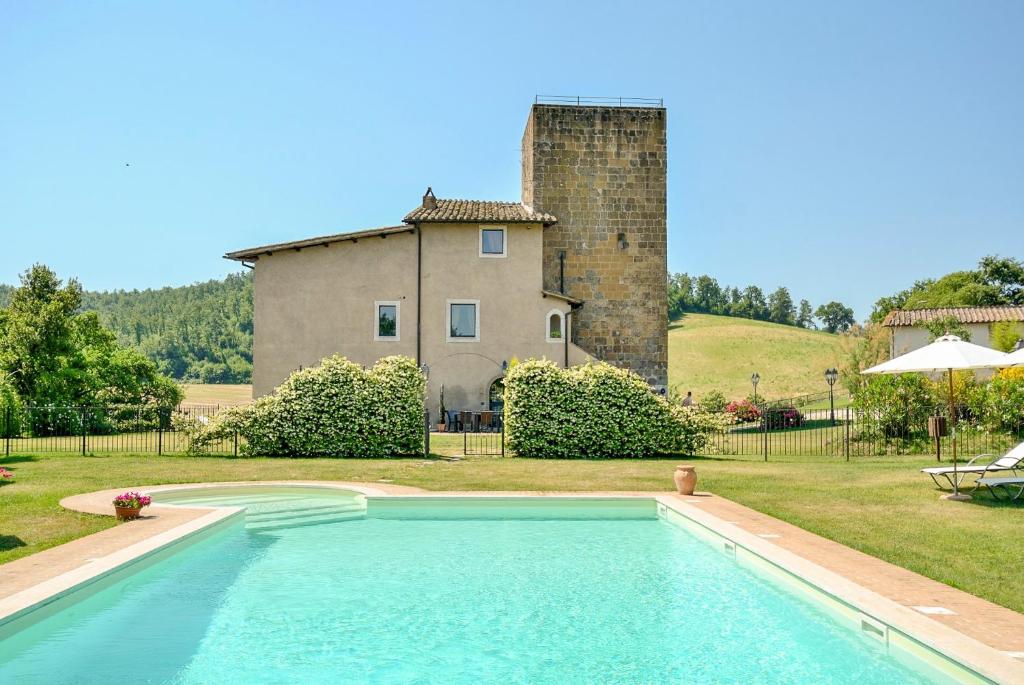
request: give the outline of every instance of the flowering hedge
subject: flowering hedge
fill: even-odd
[[[387,457],[422,453],[425,378],[411,358],[397,356],[382,358],[369,370],[338,355],[323,360],[319,366],[295,372],[271,395],[260,398],[250,405],[223,410],[205,426],[198,423],[177,426],[192,434],[190,452],[201,452],[212,443],[232,437],[236,431],[244,439],[239,452],[248,455],[323,457]]]
[[[544,458],[585,458],[642,457],[681,452],[692,454],[704,446],[713,432],[721,429],[720,419],[695,407],[683,407],[653,393],[645,381],[637,375],[604,363],[590,364],[562,369],[549,361],[530,360],[512,366],[505,378],[505,423],[509,449],[518,456]]]

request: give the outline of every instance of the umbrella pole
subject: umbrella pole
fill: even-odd
[[[957,418],[955,409],[953,375],[953,370],[951,367],[948,371],[949,403],[949,420],[951,427],[951,434],[953,470],[953,493],[944,498],[956,501],[964,501],[972,499],[970,495],[962,494],[959,491],[959,479],[957,467]]]

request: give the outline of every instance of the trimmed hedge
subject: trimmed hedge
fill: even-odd
[[[637,375],[602,362],[562,369],[549,361],[529,360],[512,366],[505,377],[505,425],[510,450],[518,456],[541,458],[639,458],[678,452],[693,454],[704,446],[713,432],[721,429],[721,419],[694,407],[683,407],[653,393],[647,383]]]
[[[190,451],[201,452],[212,443],[232,436],[236,430],[244,440],[239,452],[246,455],[313,457],[375,458],[422,454],[424,431],[424,395],[426,379],[412,359],[398,356],[383,358],[368,370],[338,355],[323,360],[319,366],[295,372],[271,395],[260,398],[250,405],[223,410],[206,427],[193,420],[176,426],[192,435]]]

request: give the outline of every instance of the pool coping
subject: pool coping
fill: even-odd
[[[1024,665],[1000,650],[864,586],[840,574],[703,509],[700,504],[724,499],[700,493],[690,498],[662,492],[525,492],[521,491],[441,492],[391,484],[339,481],[282,480],[278,481],[241,481],[210,483],[181,483],[131,488],[148,494],[227,487],[298,487],[350,490],[372,498],[398,498],[428,502],[446,499],[509,500],[533,498],[576,500],[652,498],[664,519],[668,510],[815,589],[829,597],[910,638],[925,649],[940,654],[995,683],[1024,683]],[[84,558],[70,570],[50,574],[46,565],[25,564],[24,572],[39,581],[0,598],[0,625],[6,624],[143,559],[241,515],[245,507],[218,507],[153,503],[146,518],[155,531],[139,540],[134,528],[143,521],[118,526],[0,566],[0,571],[21,570],[8,568],[51,553],[56,557],[63,549],[99,536],[124,537],[126,546],[99,557]],[[90,514],[113,515],[111,498],[123,488],[80,494],[61,500],[61,506]]]

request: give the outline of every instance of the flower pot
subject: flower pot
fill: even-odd
[[[141,507],[127,507],[115,506],[116,518],[123,521],[136,519],[140,516]]]
[[[693,495],[697,479],[695,467],[691,466],[678,465],[674,474],[674,480],[676,487],[678,493],[682,495]]]
[[[437,427],[438,432],[445,432],[446,427],[446,423],[439,423],[438,422]]]

